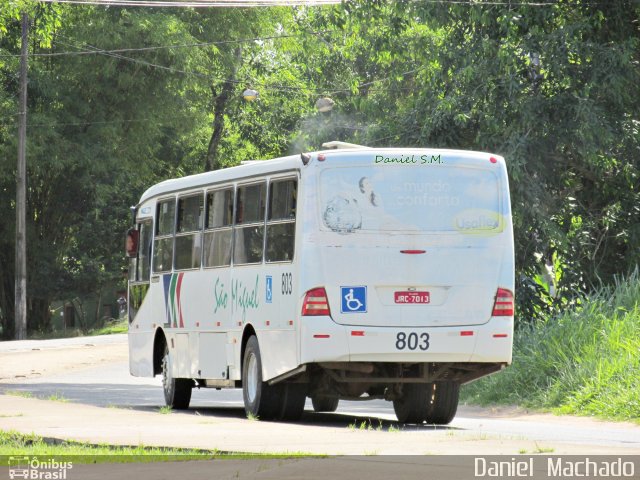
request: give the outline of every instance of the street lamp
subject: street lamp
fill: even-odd
[[[531,52],[529,55],[530,66],[529,69],[529,75],[535,86],[544,79],[544,75],[540,73],[541,63],[540,57],[539,53],[535,52]]]
[[[335,103],[332,99],[327,96],[325,96],[320,98],[316,101],[315,106],[318,111],[322,113],[326,113],[331,111],[332,110]]]
[[[247,101],[249,102],[254,101],[258,98],[259,94],[259,92],[254,89],[248,87],[244,90],[243,94],[243,98]]]

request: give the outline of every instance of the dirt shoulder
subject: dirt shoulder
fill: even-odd
[[[106,363],[124,361],[128,360],[128,349],[126,335],[114,335],[113,338],[105,337],[81,337],[70,339],[0,342],[0,383],[11,383],[20,382],[26,379],[42,378],[56,374],[94,367]]]

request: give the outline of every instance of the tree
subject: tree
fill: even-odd
[[[188,76],[180,73],[190,56],[176,55],[169,49],[142,52],[135,57],[120,54],[68,55],[57,57],[33,57],[31,64],[28,187],[29,300],[28,319],[30,330],[47,329],[50,301],[55,298],[70,299],[99,291],[106,283],[121,281],[123,232],[130,221],[129,206],[134,205],[142,190],[159,179],[179,174],[181,165],[176,151],[193,148],[183,143],[201,117],[192,115],[184,101]],[[160,11],[145,12],[82,7],[62,10],[60,25],[55,31],[53,46],[68,52],[115,48],[125,44],[194,43],[187,31],[176,29],[174,15]],[[2,162],[2,218],[11,218],[13,189],[8,181],[14,167]],[[10,281],[3,280],[2,299],[3,335],[11,330],[13,301],[8,294]],[[3,272],[12,272],[12,235],[3,235],[1,266]],[[1,146],[3,159],[14,158],[11,136]],[[5,68],[2,73],[5,86],[13,73]],[[167,71],[153,65],[172,65]],[[48,51],[39,46],[32,53]],[[8,230],[10,222],[1,222]],[[14,86],[9,83],[9,96]]]
[[[282,117],[272,114],[265,106],[275,107],[289,102],[298,93],[298,89],[278,89],[278,82],[296,80],[289,54],[284,47],[288,35],[297,33],[291,9],[271,8],[267,9],[237,9],[188,12],[183,15],[185,23],[192,25],[190,32],[199,42],[213,44],[210,48],[202,49],[198,67],[201,72],[212,72],[207,85],[201,81],[199,106],[209,112],[211,131],[205,155],[204,170],[208,171],[235,164],[241,161],[282,153],[286,148],[284,140],[275,148],[271,145],[265,150],[262,145],[271,143],[274,137],[282,139],[294,128],[290,121],[282,121]],[[257,87],[261,94],[259,101],[249,105],[242,100],[242,91],[251,86]],[[281,107],[276,110],[287,118],[298,113],[297,108],[287,113]]]
[[[333,24],[328,42],[336,52],[327,58],[320,70],[330,71],[337,58],[349,59],[350,65],[341,64],[341,71],[351,75],[352,95],[342,103],[360,113],[360,122],[370,125],[365,134],[355,133],[351,137],[372,145],[431,146],[495,151],[506,156],[510,172],[516,241],[518,296],[523,318],[533,318],[549,308],[562,308],[573,296],[634,267],[640,260],[638,173],[640,138],[638,131],[640,99],[636,93],[640,74],[638,58],[640,34],[637,28],[640,7],[635,1],[605,3],[575,2],[550,2],[546,5],[442,4],[403,2],[348,2],[341,11],[323,12],[313,21]],[[558,297],[549,296],[549,287],[540,274],[551,268]]]
[[[320,147],[323,141],[340,140],[377,146],[444,147],[493,151],[506,156],[509,168],[516,239],[518,298],[522,318],[529,319],[553,308],[564,308],[574,294],[636,266],[640,259],[640,201],[638,183],[640,98],[635,94],[640,76],[638,19],[640,7],[636,2],[548,2],[503,4],[360,1],[327,8],[219,9],[136,9],[57,5],[0,0],[0,268],[5,274],[0,282],[0,315],[4,336],[10,336],[13,319],[14,157],[20,10],[28,7],[34,23],[31,53],[65,53],[61,56],[31,57],[29,109],[29,329],[46,328],[51,300],[97,295],[106,285],[122,281],[122,235],[131,221],[128,209],[157,180]],[[316,99],[327,94],[337,102],[331,114],[320,114],[312,108]],[[244,102],[240,94],[249,85],[261,93],[256,102]],[[556,282],[557,297],[550,294],[549,281]]]
[[[37,43],[30,53],[63,53],[60,56],[32,57],[30,101],[29,200],[29,330],[48,329],[50,301],[98,296],[105,286],[121,282],[124,263],[122,251],[123,234],[131,221],[129,206],[135,205],[142,191],[162,179],[203,171],[212,121],[218,121],[219,165],[235,164],[254,155],[279,154],[286,148],[282,128],[282,116],[270,114],[267,122],[259,117],[269,103],[287,105],[266,94],[266,100],[248,106],[237,100],[244,81],[228,81],[230,70],[236,69],[245,81],[270,82],[280,74],[263,56],[278,56],[284,66],[287,55],[277,54],[277,41],[249,40],[260,35],[273,36],[290,20],[290,10],[272,10],[268,16],[258,12],[173,10],[109,9],[75,6],[58,9],[55,19],[36,16],[36,21],[51,24],[51,44]],[[13,217],[13,162],[1,162],[0,218],[7,219]],[[0,307],[4,336],[10,336],[13,320],[12,277],[6,275],[0,290]],[[2,105],[14,109],[15,85],[12,68],[7,64],[0,72]],[[13,235],[8,232],[0,240],[0,266],[3,272],[13,272]],[[2,159],[14,158],[13,125],[7,123],[0,132]],[[228,84],[227,99],[217,112],[212,112],[211,87]],[[17,30],[12,19],[1,48],[15,51]],[[2,230],[12,230],[12,222],[2,221]],[[268,121],[280,122],[280,128],[270,128]],[[283,116],[295,116],[295,108]],[[222,126],[230,133],[221,137]],[[130,46],[133,50],[112,52]],[[242,58],[236,54],[242,44]],[[15,64],[15,57],[5,57]]]
[[[3,0],[0,5],[0,53],[6,46],[8,51],[15,52],[21,47],[25,47],[27,41],[33,40],[34,45],[45,46],[49,44],[59,10],[57,6],[39,4],[27,1],[8,2]],[[0,282],[0,325],[5,336],[12,337],[14,333],[14,322],[8,325],[9,316],[14,316],[14,299],[18,296],[10,297],[14,291],[15,262],[7,258],[7,253],[15,253],[15,232],[14,228],[16,216],[14,212],[13,217],[7,225],[6,229],[11,235],[4,240],[13,246],[10,251],[5,251],[3,255],[7,268],[4,277]],[[19,107],[16,100],[19,96],[16,92],[26,93],[26,64],[22,63],[20,75],[14,75],[12,81],[6,83],[8,88],[0,91],[0,118],[7,119],[25,118],[15,112],[23,112],[25,108],[21,101]],[[25,137],[22,128],[16,136],[7,125],[0,125],[0,147],[9,142],[15,142],[20,138],[21,158],[20,184],[24,189],[24,155]],[[0,176],[0,184],[8,185],[4,192],[13,192],[12,203],[14,207],[18,200],[23,208],[24,190],[17,201],[15,192],[16,165],[14,162],[11,176]],[[18,59],[21,55],[8,53],[0,56],[0,71],[7,68],[17,68]],[[25,36],[31,17],[35,19],[30,39]],[[22,326],[17,330],[20,337],[25,333]],[[25,231],[21,230],[21,239],[26,240],[22,235]],[[25,218],[20,215],[21,223]],[[11,157],[15,161],[15,154]],[[26,279],[21,276],[22,282]]]

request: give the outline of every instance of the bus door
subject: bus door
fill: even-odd
[[[175,197],[157,200],[156,209],[156,221],[153,240],[153,253],[151,279],[151,295],[153,299],[153,310],[150,317],[154,323],[167,329],[177,327],[176,318],[172,313],[175,309],[171,302],[173,260],[176,202]]]
[[[128,305],[128,320],[130,325],[133,322],[145,299],[149,290],[151,249],[153,224],[152,219],[146,219],[138,222],[135,229],[130,230],[127,236],[127,254],[129,257],[129,268],[128,272],[129,280],[128,297],[127,301]]]
[[[277,306],[273,313],[274,327],[280,330],[293,330],[292,322],[296,316],[296,301],[294,297],[295,287],[300,279],[296,278],[295,263],[295,243],[297,192],[297,178],[285,177],[271,180],[269,186],[265,247],[265,262],[271,278],[267,279],[265,302]]]
[[[154,371],[152,359],[153,347],[152,341],[153,336],[149,335],[151,314],[154,309],[150,287],[152,242],[153,234],[153,217],[144,218],[139,216],[136,226],[128,232],[126,249],[129,260],[127,305],[129,328],[129,345],[130,371],[132,375],[141,376],[153,376]]]

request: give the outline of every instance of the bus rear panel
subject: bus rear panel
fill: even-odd
[[[305,180],[306,198],[316,209],[305,227],[301,255],[302,295],[301,363],[309,365],[316,396],[338,394],[340,398],[376,397],[393,400],[402,395],[402,384],[459,385],[496,371],[510,363],[513,339],[513,239],[507,175],[504,160],[496,155],[450,151],[374,150],[370,151],[326,153]]]

